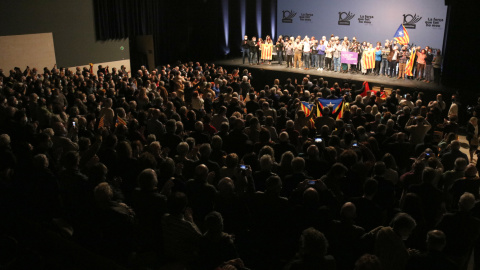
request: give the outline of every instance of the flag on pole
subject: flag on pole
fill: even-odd
[[[301,110],[305,112],[305,116],[308,117],[309,117],[312,111],[314,104],[310,104],[307,102],[301,102],[300,107]]]
[[[409,36],[407,31],[405,27],[404,27],[402,23],[397,30],[394,35],[394,39],[397,40],[398,43],[402,45],[406,45],[409,44]]]
[[[414,59],[416,54],[416,50],[417,49],[413,48],[410,58],[410,59],[406,67],[405,75],[409,76],[413,76],[413,71]]]
[[[367,50],[369,51],[364,51],[362,59],[362,66],[366,69],[371,69],[375,67],[375,50]]]
[[[89,63],[90,69],[89,70],[90,74],[93,74],[93,63]]]

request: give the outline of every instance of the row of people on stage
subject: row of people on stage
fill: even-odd
[[[243,65],[246,58],[250,65],[265,63],[271,64],[274,55],[281,66],[285,60],[287,68],[295,68],[308,70],[313,69],[347,73],[346,72],[367,74],[402,79],[406,78],[439,83],[441,71],[442,59],[440,49],[435,52],[428,45],[423,49],[419,46],[414,49],[404,45],[398,44],[396,40],[386,40],[383,46],[381,42],[374,43],[365,42],[359,43],[355,36],[350,41],[347,36],[342,40],[337,36],[332,35],[329,40],[325,35],[319,41],[312,37],[284,37],[280,35],[275,45],[269,35],[265,40],[253,38],[249,40],[246,35],[242,44],[243,56]],[[374,68],[368,69],[361,65],[364,52],[375,51],[375,63]],[[358,52],[357,64],[349,64],[341,63],[341,52]],[[414,60],[412,75],[408,77],[405,73],[408,62]],[[415,55],[411,59],[411,53],[415,50]]]

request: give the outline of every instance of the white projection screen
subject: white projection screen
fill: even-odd
[[[42,73],[44,67],[53,68],[56,61],[53,38],[52,33],[41,33],[39,34],[13,35],[11,36],[0,36],[0,48],[2,48],[2,52],[0,55],[0,66],[4,71],[5,74],[10,74],[7,72],[17,66],[23,71],[28,66],[32,68],[35,67]]]
[[[429,46],[435,49],[442,49],[446,22],[447,8],[442,0],[405,0],[401,1],[385,0],[293,0],[277,0],[277,34],[286,36],[315,36],[317,40],[324,36],[328,37],[333,34],[342,38],[346,36],[350,39],[355,36],[359,42],[365,41],[373,43],[379,41],[383,44],[386,39],[392,40],[395,32],[402,23],[406,26],[410,39],[410,44],[424,47]]]

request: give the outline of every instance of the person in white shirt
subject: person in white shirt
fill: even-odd
[[[304,40],[303,41],[303,57],[304,69],[307,70],[310,68],[310,42],[308,36],[305,36]]]
[[[407,94],[405,98],[401,100],[399,104],[403,107],[404,106],[406,106],[409,107],[412,111],[415,105],[411,100],[411,95],[409,94]]]
[[[196,90],[193,94],[192,101],[191,105],[193,110],[200,111],[204,109],[204,101],[202,97],[201,97],[197,91]]]
[[[458,105],[456,101],[456,96],[454,95],[452,95],[452,103],[448,112],[448,116],[449,118],[454,117],[458,117]]]

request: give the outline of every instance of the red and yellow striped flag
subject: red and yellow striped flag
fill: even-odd
[[[405,75],[409,76],[413,76],[413,71],[414,59],[416,54],[416,50],[415,47],[412,51],[410,59],[406,67]]]
[[[362,62],[363,67],[366,69],[371,69],[375,67],[375,50],[368,50],[363,53]]]

